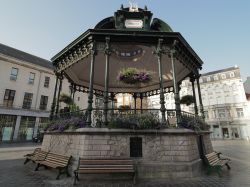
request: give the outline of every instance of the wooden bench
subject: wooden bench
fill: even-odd
[[[222,167],[225,165],[226,167],[227,165],[227,169],[230,170],[231,168],[228,163],[229,163],[230,159],[226,158],[222,158],[220,157],[221,153],[215,152],[211,152],[213,153],[208,153],[210,154],[205,155],[205,160],[207,164],[208,170],[208,174],[210,174],[212,170],[216,170],[219,176],[221,176]]]
[[[134,167],[133,160],[125,159],[87,159],[79,158],[78,167],[74,172],[75,176],[74,182],[74,186],[76,184],[76,180],[79,181],[79,174],[102,174],[121,173],[132,173],[133,175],[133,181],[135,184],[135,171]]]
[[[56,178],[57,179],[59,179],[60,175],[65,173],[69,178],[70,175],[68,171],[68,168],[70,161],[72,157],[71,156],[67,156],[54,153],[50,152],[49,152],[46,157],[45,160],[41,161],[37,161],[36,160],[37,166],[35,170],[36,171],[38,170],[40,166],[44,166],[45,168],[49,167],[51,168],[58,169],[58,174]]]
[[[47,156],[48,152],[41,150],[41,148],[36,148],[32,154],[28,154],[23,156],[26,157],[25,162],[24,160],[24,164],[28,163],[30,161],[34,162],[39,161],[45,160],[46,156]]]

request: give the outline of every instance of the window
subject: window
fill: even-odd
[[[26,109],[30,109],[31,108],[33,95],[34,94],[25,92],[23,103],[23,104],[22,108]]]
[[[208,111],[204,111],[205,118],[208,119],[209,119]]]
[[[243,108],[236,108],[237,113],[237,117],[240,117],[238,118],[243,117],[244,117]]]
[[[80,101],[80,97],[79,96],[77,100]]]
[[[96,97],[95,102],[95,106],[98,108],[103,108],[104,107],[104,103],[103,98],[99,97]],[[79,99],[81,98],[79,97],[78,97]]]
[[[230,76],[231,78],[235,77],[235,76],[234,72],[230,72]]]
[[[216,74],[214,77],[214,80],[218,80],[218,76]]]
[[[213,114],[214,118],[217,118],[217,114],[216,110],[213,110]]]
[[[225,74],[221,74],[221,78],[224,79],[226,79],[226,75]]]
[[[13,90],[6,89],[5,92],[3,105],[8,107],[12,107],[13,105],[15,94],[15,92],[17,91]]]
[[[18,69],[13,67],[12,67],[11,71],[10,80],[16,80],[17,78],[18,73]]]
[[[30,72],[29,78],[29,82],[27,83],[31,84],[34,84],[35,77],[35,73]]]
[[[48,88],[49,87],[50,77],[47,77],[46,75],[44,83],[44,87]]]
[[[218,109],[218,112],[219,118],[225,118],[226,116],[226,114],[225,109]]]
[[[40,110],[46,110],[47,109],[48,97],[48,96],[41,95],[40,104]]]

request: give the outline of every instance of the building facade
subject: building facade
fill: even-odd
[[[240,74],[240,70],[238,66],[228,68],[203,74],[202,74],[200,78],[200,83],[202,98],[205,114],[206,121],[209,125],[212,132],[211,134],[211,138],[216,139],[249,139],[250,135],[250,111],[249,102],[246,97],[244,86]],[[186,80],[181,83],[180,97],[187,95],[193,95],[191,82],[188,80]],[[175,109],[174,96],[173,92],[165,95],[165,104],[167,109]],[[149,107],[158,108],[160,107],[159,100],[159,96],[150,97]],[[189,105],[191,106],[182,105],[182,110],[187,111],[194,113],[194,105]],[[197,103],[199,108],[199,101],[197,97]],[[196,95],[198,94],[196,86]]]
[[[0,141],[28,141],[35,137],[41,125],[47,121],[49,117],[55,86],[55,77],[53,67],[51,62],[46,60],[24,52],[2,44],[0,44]],[[80,108],[84,108],[86,95],[81,93],[75,93],[75,102]],[[62,90],[61,93],[70,94],[69,83],[63,80]],[[62,109],[65,105],[60,102],[60,106]]]

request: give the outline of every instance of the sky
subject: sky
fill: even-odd
[[[180,32],[182,35],[204,62],[202,73],[213,71],[230,67],[237,65],[240,67],[243,80],[250,75],[250,59],[248,55],[250,55],[250,0],[244,0],[170,0],[132,0],[142,8],[146,5],[153,14],[153,16],[161,19],[168,23],[175,32]],[[129,6],[129,0],[0,0],[0,43],[10,46],[29,53],[49,60],[67,45],[88,29],[93,28],[100,21],[105,18],[113,15],[116,10],[120,8],[122,3],[125,7]]]

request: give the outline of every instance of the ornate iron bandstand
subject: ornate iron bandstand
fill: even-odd
[[[199,71],[202,67],[203,62],[179,32],[174,32],[167,23],[157,18],[152,19],[152,13],[145,8],[143,9],[134,7],[126,8],[122,7],[112,16],[104,19],[97,24],[94,29],[89,29],[52,58],[53,65],[55,66],[55,72],[57,77],[51,113],[52,116],[58,114],[59,107],[58,103],[62,85],[62,80],[65,76],[71,84],[72,92],[78,91],[88,93],[88,106],[86,110],[87,120],[87,125],[93,125],[92,113],[94,109],[93,106],[93,95],[103,97],[104,101],[103,116],[104,124],[107,124],[109,119],[109,111],[114,110],[108,106],[109,100],[114,100],[116,94],[121,93],[128,93],[132,94],[135,100],[138,98],[142,99],[154,95],[159,95],[160,103],[160,119],[162,124],[167,124],[168,121],[167,110],[165,106],[165,93],[174,92],[175,106],[175,113],[178,125],[182,122],[182,117],[179,92],[181,82],[185,79],[189,77],[192,84],[193,94],[196,99],[195,90],[195,84],[197,84],[200,111],[199,113],[196,100],[195,98],[194,105],[195,116],[200,115],[204,120],[204,115],[199,80],[200,75]],[[118,80],[117,77],[120,71],[125,68],[134,68],[145,71],[150,72],[151,78],[149,82],[136,84],[127,84]],[[134,108],[136,113],[136,101]]]

